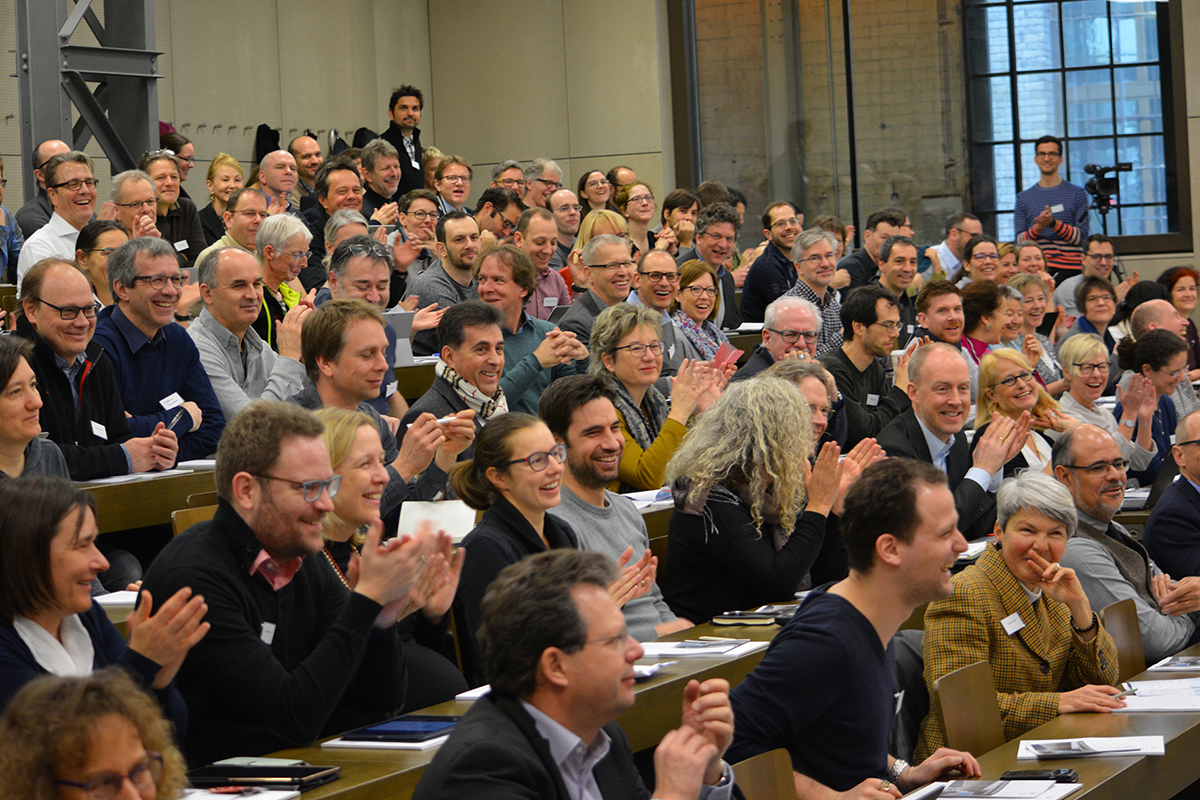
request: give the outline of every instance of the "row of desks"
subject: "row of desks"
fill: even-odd
[[[410,797],[436,750],[419,751],[331,749],[313,746],[274,752],[273,757],[302,759],[313,764],[342,766],[342,779],[306,792],[305,799],[334,798],[345,800],[399,800]],[[761,659],[765,649],[741,657],[729,659],[698,657],[681,659],[635,688],[636,703],[618,718],[635,751],[655,747],[666,733],[680,725],[683,689],[690,679],[724,678],[734,685],[741,681]],[[768,642],[780,628],[776,626],[736,628],[702,625],[663,638],[669,640],[682,640],[704,635],[731,636]],[[421,713],[462,715],[469,709],[471,702],[452,701],[425,709]]]

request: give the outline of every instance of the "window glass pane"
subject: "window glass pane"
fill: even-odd
[[[1047,134],[1061,135],[1065,127],[1063,115],[1062,74],[1058,73],[1044,73],[1018,76],[1018,110],[1020,138],[1031,140]]]
[[[1009,38],[1007,10],[1002,5],[967,10],[966,44],[968,68],[971,74],[1005,72],[1009,71]]]
[[[1112,134],[1113,130],[1112,109],[1112,88],[1108,69],[1098,69],[1066,73],[1066,91],[1068,126],[1068,134],[1070,137]]]
[[[1111,233],[1115,233],[1112,217],[1117,217],[1120,223],[1120,235],[1147,235],[1164,234],[1168,232],[1168,221],[1166,205],[1120,208],[1114,214],[1110,214],[1109,228]]]
[[[1111,138],[1089,140],[1073,140],[1067,143],[1067,163],[1063,168],[1062,173],[1065,179],[1080,186],[1084,186],[1091,176],[1084,171],[1085,165],[1094,164],[1105,166],[1113,165],[1116,161],[1114,143]]]
[[[1163,136],[1122,137],[1118,139],[1118,161],[1132,163],[1132,172],[1118,173],[1120,202],[1127,204],[1165,203],[1167,199],[1165,159]],[[1111,166],[1113,162],[1106,162],[1103,166]]]
[[[993,208],[1006,210],[1014,208],[1017,190],[1015,155],[1013,145],[995,145],[993,149],[995,200]]]
[[[1038,182],[1040,174],[1036,159],[1036,146],[1034,141],[1028,141],[1021,144],[1020,150],[1022,171],[1020,183],[1018,189],[1022,190]]]
[[[1106,0],[1084,0],[1080,2],[1063,2],[1062,7],[1063,44],[1066,67],[1101,65],[1110,63],[1109,38]]]
[[[1120,67],[1114,70],[1114,88],[1116,92],[1116,129],[1118,134],[1155,133],[1163,130],[1160,70],[1159,66]]]
[[[1010,79],[1006,76],[999,77],[971,79],[971,122],[975,141],[1012,139],[1014,134],[1013,125],[1013,114]]]
[[[1112,20],[1113,57],[1114,63],[1127,63],[1159,60],[1157,24],[1157,4],[1152,2],[1140,3],[1113,3],[1110,9]]]
[[[995,215],[996,236],[999,241],[1013,241],[1015,237],[1014,228],[1014,215],[1010,213]]]
[[[1014,6],[1013,12],[1016,61],[1018,71],[1061,68],[1062,64],[1060,46],[1058,4],[1048,3],[1033,4]]]

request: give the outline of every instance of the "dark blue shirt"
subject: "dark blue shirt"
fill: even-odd
[[[794,286],[798,278],[796,268],[788,255],[772,242],[750,267],[743,284],[740,309],[743,322],[764,322],[765,309],[772,301],[781,296]]]
[[[225,420],[208,376],[201,363],[196,345],[183,327],[174,323],[168,324],[149,339],[116,305],[103,308],[98,316],[94,340],[102,346],[109,357],[116,375],[118,387],[127,412],[132,415],[129,421],[134,437],[150,436],[159,420],[169,426],[180,409],[163,407],[161,402],[177,393],[183,400],[196,403],[202,414],[202,425],[192,433],[193,420],[186,410],[174,429],[179,439],[179,461],[208,457],[215,453]]]

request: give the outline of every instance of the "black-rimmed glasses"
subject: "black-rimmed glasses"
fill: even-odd
[[[61,318],[66,321],[73,320],[82,312],[86,319],[95,319],[101,307],[99,303],[93,303],[87,306],[75,307],[77,306],[59,306],[48,302],[40,298],[34,298],[39,302],[59,312]]]
[[[157,753],[146,751],[146,756],[127,774],[106,773],[82,782],[59,779],[54,780],[57,785],[69,786],[82,789],[90,800],[112,800],[119,795],[126,779],[137,789],[143,791],[153,788],[161,778],[163,761],[162,756]]]
[[[559,464],[565,463],[567,448],[565,444],[560,443],[548,451],[533,453],[526,457],[503,462],[499,467],[504,468],[520,463],[525,463],[534,471],[544,471],[549,463],[549,458],[553,457]]]
[[[655,355],[661,355],[664,348],[664,342],[660,340],[649,344],[635,343],[623,346],[613,348],[613,351],[626,350],[635,358],[642,358],[648,350]]]
[[[1125,472],[1130,464],[1129,460],[1123,459],[1118,459],[1111,462],[1099,462],[1088,465],[1062,465],[1069,469],[1082,471],[1095,476],[1101,475],[1107,472],[1110,468],[1121,472]]]
[[[811,342],[817,340],[819,334],[815,331],[806,331],[767,329],[768,331],[781,337],[787,344],[795,344],[801,338]]]

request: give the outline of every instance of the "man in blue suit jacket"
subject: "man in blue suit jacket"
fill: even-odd
[[[1180,477],[1164,491],[1149,517],[1144,530],[1143,544],[1159,567],[1174,578],[1200,575],[1200,412],[1192,411],[1177,424],[1172,452],[1179,469]]]

